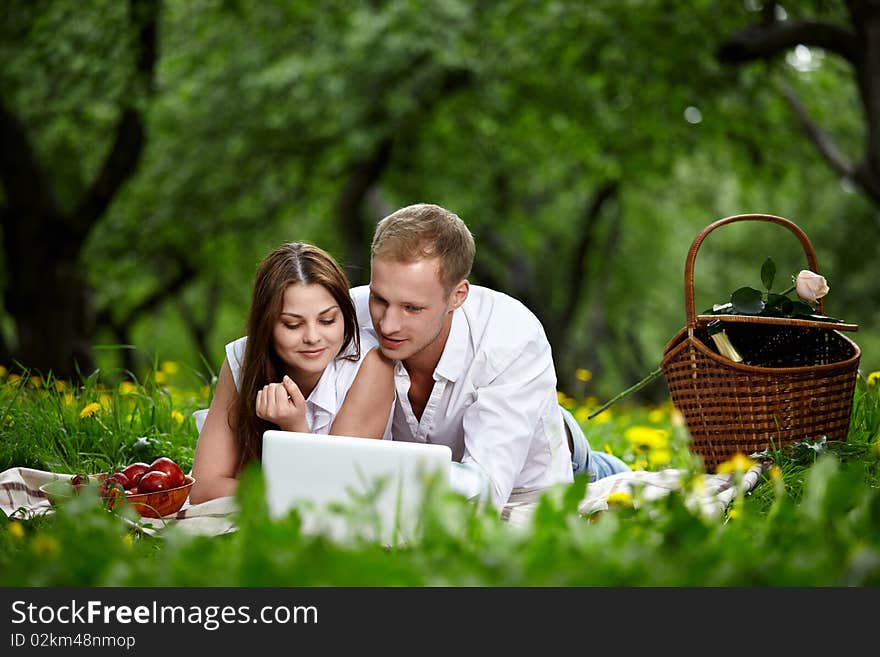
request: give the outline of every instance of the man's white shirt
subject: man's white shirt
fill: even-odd
[[[489,492],[493,504],[499,511],[513,494],[526,493],[573,481],[572,464],[556,391],[556,377],[550,346],[540,321],[522,303],[502,293],[472,284],[467,299],[453,314],[451,329],[442,355],[433,373],[434,385],[420,420],[416,418],[408,397],[410,378],[402,362],[395,362],[396,397],[390,431],[394,440],[449,445],[453,455],[452,488],[470,498]],[[369,292],[368,285],[351,289],[361,331],[375,336],[368,308]]]

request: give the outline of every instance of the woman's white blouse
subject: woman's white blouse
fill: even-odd
[[[337,415],[366,355],[375,344],[369,337],[365,340],[362,334],[360,357],[356,360],[337,358],[329,363],[306,401],[306,417],[312,434],[328,434],[334,419]],[[240,391],[240,378],[247,340],[246,335],[226,345],[226,356],[236,388]]]

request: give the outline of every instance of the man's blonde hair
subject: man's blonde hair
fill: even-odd
[[[457,215],[439,206],[431,204],[415,204],[400,209],[381,220],[376,227],[371,248],[371,260],[379,257],[401,262],[410,262],[423,258],[438,258],[440,282],[448,294],[457,283],[469,275],[475,255],[475,246],[473,237],[466,225]]]

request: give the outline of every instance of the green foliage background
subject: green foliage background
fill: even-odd
[[[253,273],[259,260],[280,241],[313,240],[345,263],[353,284],[368,282],[368,239],[376,219],[404,204],[430,200],[457,211],[476,234],[478,249],[473,281],[493,285],[524,299],[543,320],[554,345],[562,390],[574,388],[577,367],[593,372],[588,392],[606,398],[657,366],[665,344],[684,323],[682,278],[686,251],[701,228],[724,215],[758,212],[790,217],[810,236],[831,289],[825,311],[863,327],[856,336],[869,372],[878,362],[876,248],[880,227],[876,205],[829,169],[795,121],[779,90],[789,84],[842,149],[858,153],[865,136],[852,71],[846,63],[817,49],[768,63],[729,68],[715,54],[729,36],[758,19],[759,4],[702,0],[682,3],[628,1],[388,2],[262,2],[165,0],[162,4],[155,92],[138,98],[147,119],[147,145],[138,168],[92,232],[82,258],[99,310],[118,320],[185,268],[196,273],[127,328],[139,375],[157,359],[179,361],[203,372],[220,368],[224,344],[242,333]],[[1,98],[21,116],[63,203],[73,205],[103,159],[129,83],[132,33],[126,4],[111,1],[3,3]],[[707,239],[697,261],[697,308],[723,301],[736,286],[757,285],[760,263],[770,254],[783,274],[805,266],[798,244],[778,227],[761,224],[725,228]],[[120,337],[103,325],[96,339],[99,366],[108,373],[121,367]],[[838,3],[807,2],[789,10],[789,19],[819,18],[845,24],[849,17]],[[371,164],[379,170],[353,207],[343,203]],[[590,205],[603,187],[613,190],[588,224]],[[15,343],[13,324],[3,317],[4,338]],[[593,236],[585,252],[577,252],[581,236]]]

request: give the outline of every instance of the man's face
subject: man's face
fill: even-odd
[[[393,360],[405,360],[436,344],[439,339],[445,341],[451,321],[451,311],[460,306],[467,294],[467,283],[454,289],[448,296],[440,282],[438,258],[425,258],[410,262],[400,262],[383,258],[373,258],[371,275],[369,305],[372,322],[380,343],[380,348],[384,355]]]

